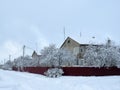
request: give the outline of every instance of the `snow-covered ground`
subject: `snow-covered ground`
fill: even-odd
[[[120,76],[110,76],[94,77],[96,76],[90,77],[81,77],[83,76],[75,77],[65,76],[58,78],[49,78],[41,75],[35,74],[26,73],[20,72],[10,71],[0,70],[0,90],[120,90]]]

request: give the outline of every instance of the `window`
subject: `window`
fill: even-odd
[[[68,40],[68,43],[70,43],[70,40]]]
[[[81,49],[81,52],[83,52],[83,49]]]
[[[83,53],[84,52],[84,48],[82,48],[84,47],[80,48],[80,52]]]

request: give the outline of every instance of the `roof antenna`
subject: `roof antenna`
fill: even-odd
[[[63,28],[64,36],[64,41],[66,37],[65,33],[66,35],[65,31],[65,27]]]
[[[80,40],[82,36],[82,35],[81,31],[80,34]]]
[[[81,38],[82,34],[80,31],[80,36]]]
[[[80,41],[81,42],[82,41],[81,36],[82,38],[82,32],[79,33]]]

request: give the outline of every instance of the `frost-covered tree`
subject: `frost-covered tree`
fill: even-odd
[[[12,61],[8,60],[2,67],[3,69],[12,70],[13,65]]]
[[[55,52],[56,54],[57,47],[56,49],[55,45],[51,44],[53,45],[49,45],[48,47],[43,47],[45,48],[41,50],[41,62],[39,62],[40,66],[51,66],[49,67],[54,66],[54,60],[53,62],[54,56]]]
[[[90,45],[87,49],[85,55],[84,54],[83,66],[98,67],[109,67],[118,66],[119,68],[120,62],[120,53],[118,48],[114,46],[108,45],[94,46]]]
[[[17,58],[13,61],[13,65],[16,67],[25,67],[34,66],[35,65],[35,61],[29,56],[24,56],[26,57],[21,56]]]
[[[56,67],[65,66],[63,65],[68,66],[70,66],[75,64],[76,63],[75,58],[74,54],[73,56],[72,53],[69,52],[69,51],[61,49],[58,49],[54,46],[56,45],[51,45],[49,46],[44,48],[41,53],[42,57],[41,59],[40,66],[45,66]]]
[[[75,56],[69,51],[65,49],[58,49],[54,56],[55,61],[59,62],[58,63],[58,66],[71,66],[76,64],[77,62],[77,60]],[[57,65],[57,64],[56,63],[56,65]]]

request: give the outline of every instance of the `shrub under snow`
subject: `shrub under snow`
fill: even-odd
[[[47,70],[44,74],[49,77],[52,77],[53,78],[62,76],[63,72],[64,73],[62,69],[58,68],[51,68]]]

